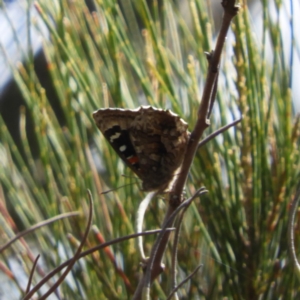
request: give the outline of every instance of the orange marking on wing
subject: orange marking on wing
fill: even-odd
[[[128,159],[129,163],[132,164],[138,163],[138,159],[139,160],[137,156],[133,156],[129,158]]]

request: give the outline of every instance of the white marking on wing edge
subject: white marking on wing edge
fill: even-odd
[[[118,149],[122,152],[124,152],[126,149],[127,148],[126,145],[123,145]]]

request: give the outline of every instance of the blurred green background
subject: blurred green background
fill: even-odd
[[[27,236],[1,253],[1,272],[8,277],[13,287],[23,293],[36,253],[41,253],[41,262],[35,273],[33,283],[37,282],[50,270],[72,256],[85,229],[87,212],[87,189],[91,190],[95,203],[94,225],[106,241],[133,233],[137,207],[146,194],[140,192],[140,182],[116,155],[96,127],[91,116],[93,111],[106,107],[135,108],[143,104],[171,110],[179,115],[193,128],[206,75],[207,63],[204,52],[212,50],[218,33],[221,17],[210,2],[200,0],[176,2],[171,1],[97,0],[90,11],[83,0],[68,1],[35,2],[38,17],[28,14],[30,22],[39,32],[41,23],[45,25],[50,35],[43,38],[43,49],[50,78],[51,91],[42,85],[35,68],[33,51],[27,55],[26,62],[12,65],[13,77],[24,99],[24,104],[14,111],[18,118],[18,129],[13,137],[7,126],[7,116],[3,112],[0,118],[0,244],[4,244],[18,232],[49,218],[65,212],[80,211],[80,216],[58,221]],[[252,5],[252,16],[246,2],[241,2],[241,11],[233,21],[223,54],[216,102],[206,135],[242,116],[242,123],[211,141],[199,150],[192,166],[186,187],[186,197],[190,196],[202,185],[210,192],[195,201],[186,213],[182,229],[178,251],[178,283],[202,263],[203,267],[179,292],[180,299],[296,299],[300,296],[300,287],[288,258],[287,247],[287,220],[289,204],[299,179],[299,120],[293,107],[291,48],[299,61],[299,35],[294,35],[292,24],[283,30],[281,18],[286,8],[280,1],[262,1]],[[109,259],[108,252],[100,251],[78,262],[59,290],[66,299],[130,299],[138,281],[140,263],[135,240],[110,247],[115,262]],[[166,272],[152,285],[152,299],[165,299],[170,291],[170,248],[165,255]],[[145,219],[145,229],[159,228],[167,208],[163,197],[152,202]],[[12,257],[16,259],[26,279],[20,280],[10,261]],[[86,244],[86,249],[101,242],[92,231]],[[155,237],[146,237],[145,242],[146,253],[149,253]],[[296,225],[296,250],[300,247],[297,237],[300,228]],[[103,195],[103,191],[126,185]],[[4,299],[8,299],[6,291],[2,291]],[[286,50],[286,43],[290,43],[290,49]]]

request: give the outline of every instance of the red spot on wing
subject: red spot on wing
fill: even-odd
[[[139,160],[137,156],[131,156],[131,157],[127,159],[129,163],[133,165],[137,163],[138,163]]]

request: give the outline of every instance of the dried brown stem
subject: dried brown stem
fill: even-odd
[[[37,229],[50,224],[64,218],[67,218],[77,216],[79,215],[79,212],[72,212],[68,213],[65,213],[54,217],[47,220],[41,222],[17,234],[10,240],[6,243],[0,247],[0,253],[10,246],[13,243],[17,240],[26,235],[36,230]]]
[[[155,234],[161,232],[160,228],[157,230],[151,230],[140,233],[137,233],[118,238],[108,242],[103,243],[85,251],[81,253],[80,254],[78,258],[79,259],[105,248],[112,245],[140,236],[145,236]],[[36,292],[55,275],[70,264],[73,258],[66,261],[46,275],[30,292],[32,295]],[[174,231],[174,228],[168,228],[167,231]]]
[[[198,112],[198,118],[194,129],[191,134],[187,148],[185,158],[183,162],[179,176],[178,176],[170,194],[169,205],[164,221],[163,226],[166,224],[178,207],[180,207],[182,194],[183,189],[201,137],[202,137],[204,131],[209,125],[209,117],[212,110],[217,87],[217,82],[219,71],[219,67],[221,55],[224,44],[229,27],[233,18],[237,13],[239,9],[234,0],[229,0],[221,2],[224,9],[224,14],[221,29],[217,41],[215,50],[208,54],[208,60],[209,64],[207,78]],[[150,284],[163,270],[163,266],[161,262],[164,253],[169,239],[170,232],[166,232],[165,234],[160,234],[157,238],[157,240],[153,247],[147,266],[147,268],[142,278],[141,278],[133,299],[138,300],[148,297],[148,293],[150,289]],[[168,225],[171,226],[172,222]]]
[[[35,260],[32,268],[30,274],[27,285],[26,290],[25,294],[26,292],[26,294],[30,291],[30,287],[32,282],[33,275],[36,268],[37,263],[40,257],[40,254],[38,254]]]
[[[220,128],[214,132],[212,133],[204,139],[199,142],[198,147],[199,148],[206,144],[208,142],[220,134],[224,132],[230,128],[234,126],[240,122],[241,122],[242,118],[239,119],[234,121]]]
[[[171,290],[176,290],[174,289],[178,290],[178,288],[176,289],[177,283],[176,279],[177,269],[177,252],[179,240],[180,230],[181,232],[181,227],[185,213],[192,202],[190,202],[190,204],[186,206],[180,214],[176,223],[176,228],[174,236],[173,244],[172,249],[171,268]],[[174,291],[175,300],[176,299],[178,298],[176,291]]]
[[[137,289],[132,300],[141,299],[141,295],[150,289],[150,285],[156,277],[160,275],[165,267],[161,263],[162,257],[167,244],[170,233],[170,231],[167,231],[169,226],[173,224],[174,220],[180,211],[185,208],[188,207],[195,198],[207,192],[206,188],[200,188],[192,197],[187,200],[183,202],[175,209],[169,210],[165,217],[164,224],[163,222],[162,230],[158,236],[156,241],[152,249],[149,259],[148,259],[143,278],[140,281]]]
[[[173,298],[175,293],[177,292],[179,288],[194,276],[203,265],[202,264],[198,266],[197,266],[195,270],[183,280],[179,283],[179,285],[174,288],[171,292],[166,300],[169,300]]]
[[[209,64],[207,78],[198,112],[198,118],[194,129],[191,134],[185,157],[182,166],[181,171],[174,186],[173,193],[173,197],[179,198],[182,193],[188,173],[197,150],[200,139],[204,131],[209,125],[209,121],[207,118],[209,111],[213,108],[209,105],[215,100],[211,97],[216,93],[212,92],[217,88],[217,81],[219,70],[220,58],[228,30],[233,17],[237,14],[238,8],[233,0],[221,2],[224,8],[224,14],[221,29],[217,41],[216,47],[214,51],[212,51],[208,58]]]

